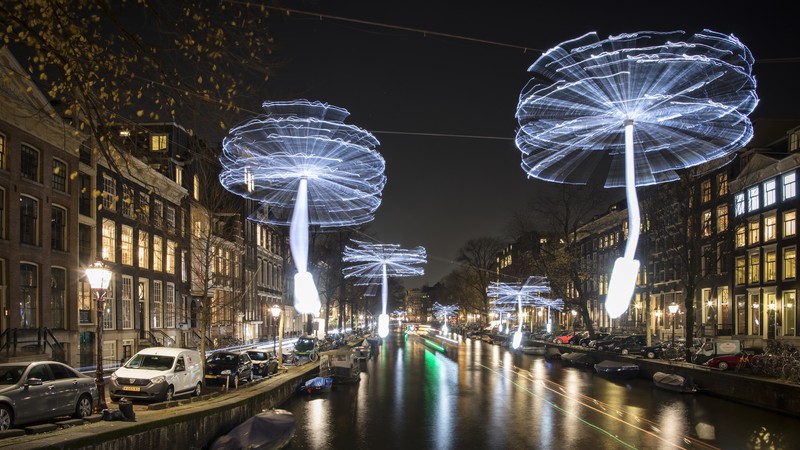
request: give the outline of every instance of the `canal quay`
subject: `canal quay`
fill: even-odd
[[[289,367],[281,374],[241,386],[236,390],[166,403],[137,405],[136,422],[102,421],[98,415],[82,421],[64,421],[82,425],[53,430],[57,425],[38,425],[38,433],[0,438],[0,449],[81,448],[104,449],[204,449],[215,439],[254,414],[275,407],[289,409],[297,417],[298,427],[291,449],[327,449],[416,448],[421,449],[506,448],[800,448],[799,386],[743,375],[699,368],[690,364],[626,357],[597,351],[594,356],[636,362],[641,368],[638,380],[610,381],[585,368],[578,368],[474,340],[450,340],[439,337],[392,333],[363,366],[360,383],[336,386],[330,393],[313,397],[295,395],[298,386],[318,373],[318,365],[311,363]],[[693,396],[655,390],[650,379],[655,370],[692,376],[703,389]],[[701,425],[717,430],[715,436],[696,428]],[[564,352],[581,350],[571,346],[557,346]]]

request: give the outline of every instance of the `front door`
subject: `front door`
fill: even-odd
[[[148,314],[148,281],[145,279],[140,279],[138,285],[138,309],[139,339],[147,339],[149,327],[149,321],[147,320]]]

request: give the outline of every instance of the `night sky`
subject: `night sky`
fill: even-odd
[[[383,202],[367,232],[373,240],[409,247],[423,245],[429,253],[425,276],[403,280],[408,288],[434,284],[456,267],[454,261],[458,250],[468,239],[486,236],[504,237],[513,212],[553,190],[553,184],[527,179],[520,166],[520,154],[513,142],[517,125],[514,116],[519,94],[528,79],[526,70],[544,50],[594,30],[602,37],[626,32],[683,30],[690,34],[706,28],[736,36],[753,51],[760,103],[751,117],[800,118],[800,90],[795,75],[800,69],[800,38],[797,34],[796,15],[788,10],[790,2],[643,2],[538,2],[443,2],[415,1],[375,1],[283,2],[286,8],[494,42],[484,43],[303,14],[274,11],[271,32],[278,46],[274,55],[281,63],[264,87],[264,97],[247,106],[259,112],[261,100],[305,99],[322,101],[350,110],[348,122],[372,132],[382,144],[377,149],[386,160],[387,185],[383,193]],[[603,210],[609,203],[597,202]]]

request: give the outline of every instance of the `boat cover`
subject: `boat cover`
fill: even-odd
[[[212,450],[235,449],[273,450],[282,448],[287,445],[295,434],[296,426],[296,419],[292,413],[285,410],[276,409],[260,413],[248,419],[233,429],[227,434],[216,439],[208,449]]]

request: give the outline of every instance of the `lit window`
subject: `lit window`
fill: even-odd
[[[167,134],[152,134],[151,137],[151,151],[163,151],[167,149]]]
[[[167,240],[166,259],[166,263],[165,272],[175,274],[175,269],[176,249],[177,247],[176,242],[171,240]]]
[[[728,192],[728,180],[727,173],[721,173],[717,175],[718,196],[726,195]]]
[[[776,216],[771,215],[764,218],[764,240],[768,241],[776,239],[776,231],[777,225],[776,227],[777,221]]]
[[[704,237],[711,236],[712,232],[712,214],[710,210],[708,210],[703,212],[702,232]]]
[[[736,216],[739,216],[745,213],[745,197],[744,193],[740,193],[735,195],[735,212]]]
[[[736,260],[735,277],[737,285],[745,285],[746,262],[744,257],[738,257]]]
[[[755,221],[748,223],[749,237],[749,245],[754,245],[760,242],[760,225],[758,221]]]
[[[103,192],[102,196],[103,208],[107,210],[113,211],[115,210],[116,190],[116,180],[104,174]]]
[[[768,206],[772,205],[776,203],[776,180],[772,179],[774,180],[769,180],[764,183],[764,206]]]
[[[140,192],[139,195],[138,216],[138,220],[144,222],[149,222],[150,218],[149,216],[150,208],[150,195],[144,192]]]
[[[116,243],[115,236],[116,238],[116,227],[114,222],[109,219],[103,219],[102,228],[102,247],[101,251],[102,257],[105,260],[113,262],[115,253]]]
[[[702,182],[701,187],[701,193],[702,197],[701,199],[703,203],[711,202],[712,192],[711,179]]]
[[[193,196],[195,200],[199,201],[200,199],[200,180],[198,175],[194,175],[193,180]]]
[[[765,281],[776,281],[776,252],[771,251],[765,253]]]
[[[133,228],[129,226],[123,225],[121,235],[121,263],[127,265],[133,265]]]
[[[153,270],[158,271],[162,271],[163,267],[163,249],[162,238],[159,236],[153,236]]]
[[[183,186],[183,167],[179,166],[175,166],[175,183],[180,186]]]
[[[121,208],[122,214],[126,217],[130,218],[134,218],[134,191],[132,187],[127,185],[123,185],[123,193],[122,197]]]
[[[752,211],[756,210],[760,207],[759,194],[759,187],[755,186],[748,189],[748,211]]]
[[[748,282],[751,284],[759,282],[760,278],[760,257],[759,253],[755,252],[749,255],[749,277]]]
[[[794,198],[796,195],[796,173],[792,172],[783,175],[783,198],[785,199]]]
[[[722,232],[728,229],[728,205],[722,205],[717,208],[717,233]]]
[[[783,220],[784,225],[783,228],[783,237],[795,236],[796,232],[796,211],[788,211],[784,213]]]
[[[796,276],[796,250],[795,246],[790,248],[785,248],[783,251],[783,279],[794,279]]]
[[[140,230],[138,240],[138,261],[139,267],[145,269],[149,268],[149,238],[148,233]]]
[[[133,310],[133,278],[129,276],[122,276],[122,297],[121,301],[122,305],[122,329],[133,329],[133,319],[134,315]]]
[[[153,283],[153,299],[152,326],[155,328],[161,328],[163,321],[163,301],[162,303],[163,295],[162,281],[155,280]]]

